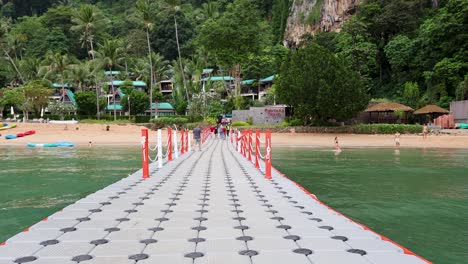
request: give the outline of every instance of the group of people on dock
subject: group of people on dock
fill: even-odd
[[[228,123],[217,123],[217,124],[210,127],[210,132],[214,134],[216,140],[218,138],[224,140],[229,137],[232,125],[230,122]]]

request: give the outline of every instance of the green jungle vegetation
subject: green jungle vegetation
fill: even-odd
[[[0,89],[0,110],[7,110],[11,106],[37,116],[41,108],[47,105],[52,83],[74,84],[78,107],[72,110],[58,102],[48,107],[61,116],[75,110],[79,115],[94,116],[106,106],[106,102],[95,94],[107,79],[103,71],[120,71],[113,79],[145,81],[149,85],[148,93],[140,92],[127,83],[126,93],[133,98],[130,104],[133,115],[143,114],[151,101],[169,101],[179,114],[185,114],[188,106],[190,114],[206,118],[254,105],[285,103],[294,107],[295,118],[307,123],[319,123],[330,118],[344,120],[364,109],[371,98],[384,98],[406,104],[414,108],[431,103],[447,108],[450,101],[468,99],[467,49],[468,41],[468,0],[363,0],[339,32],[326,32],[304,35],[300,44],[291,50],[281,44],[292,0],[27,0],[0,0]],[[263,102],[252,101],[239,96],[241,80],[264,78],[277,74],[277,79]],[[214,68],[218,75],[233,76],[235,89],[231,90],[217,83],[211,84],[215,93],[207,95],[202,92],[201,75],[205,68]],[[158,92],[158,82],[170,78],[174,84],[174,94],[165,97]],[[318,23],[319,14],[315,10],[303,23]],[[105,92],[110,88],[104,85]]]

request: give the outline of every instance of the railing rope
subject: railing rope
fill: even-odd
[[[238,152],[246,158],[249,162],[253,162],[255,164],[255,168],[260,169],[260,159],[263,159],[265,163],[265,179],[272,179],[272,156],[271,131],[265,131],[265,156],[262,156],[261,151],[261,146],[262,142],[260,138],[260,131],[257,129],[255,132],[255,150],[253,150],[253,133],[252,129],[248,129],[250,130],[239,132],[237,133],[237,137],[235,139],[236,143],[235,145]],[[252,151],[254,151],[255,156],[255,160],[253,160]]]
[[[158,129],[157,134],[157,150],[158,164],[158,168],[162,168],[163,162],[162,145],[162,133],[161,129]]]
[[[266,146],[265,165],[266,166],[265,171],[265,178],[270,179],[272,178],[271,171],[272,149],[271,151],[271,131],[266,131],[265,136]]]

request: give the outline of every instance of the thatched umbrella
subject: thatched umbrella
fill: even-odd
[[[376,122],[380,122],[380,113],[383,112],[388,113],[398,111],[404,111],[405,113],[405,120],[407,112],[411,112],[415,110],[414,109],[408,106],[402,104],[391,102],[382,102],[384,103],[380,103],[369,106],[365,111],[365,112],[369,112],[369,113],[370,120],[373,112],[377,112],[378,114],[378,121]]]
[[[414,114],[419,115],[430,115],[431,121],[438,116],[449,113],[449,111],[436,105],[427,105],[415,111]]]

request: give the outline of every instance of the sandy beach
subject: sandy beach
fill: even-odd
[[[130,124],[115,125],[115,124],[110,125],[110,130],[106,132],[106,125],[102,124],[87,124],[67,125],[28,123],[23,124],[21,122],[16,128],[5,130],[0,130],[0,146],[12,145],[21,146],[25,146],[27,142],[38,143],[52,143],[58,141],[65,141],[74,143],[77,146],[87,146],[91,140],[93,146],[108,145],[139,145],[141,138],[141,126]],[[367,135],[345,134],[330,134],[276,133],[272,135],[273,145],[299,147],[328,147],[333,148],[334,144],[334,137],[338,136],[340,146],[343,148],[352,147],[394,147],[393,135]],[[468,136],[462,135],[429,135],[425,142],[420,135],[401,135],[401,147],[456,148],[468,148]],[[7,141],[4,137],[9,134],[14,134],[23,132],[35,129],[37,134]],[[154,145],[156,141],[156,131],[150,131],[150,144]],[[166,132],[163,130],[163,140],[166,140]]]

